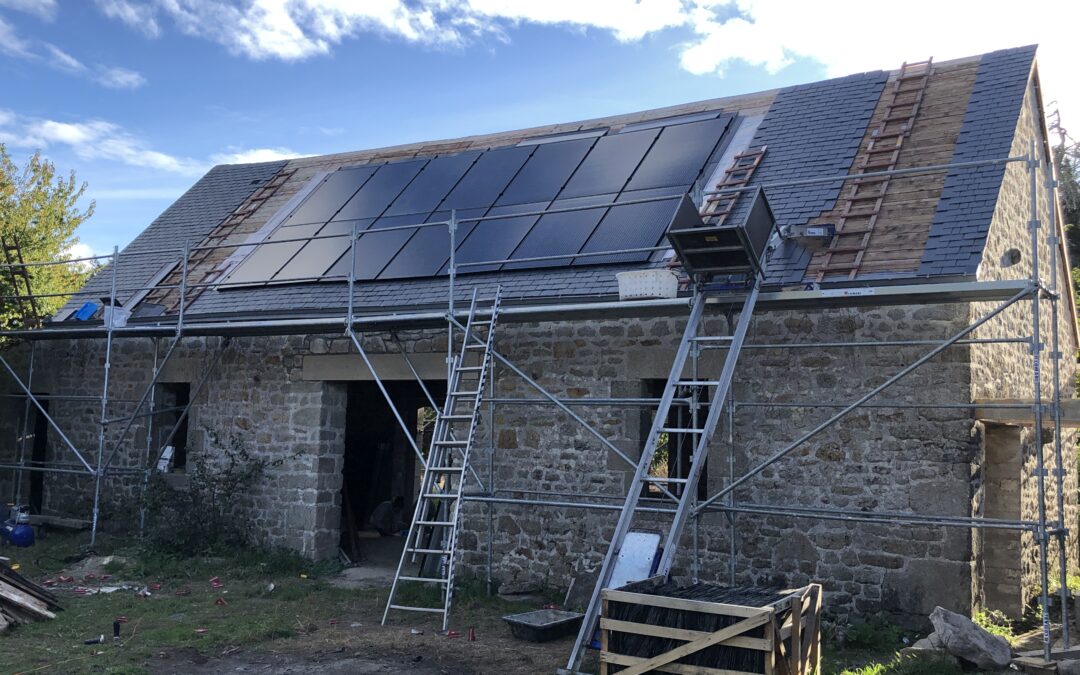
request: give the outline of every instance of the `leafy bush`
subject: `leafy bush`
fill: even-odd
[[[144,532],[144,545],[153,552],[166,555],[216,555],[259,543],[253,539],[250,520],[242,518],[243,502],[252,483],[268,468],[280,466],[286,458],[269,459],[251,455],[242,438],[232,433],[225,439],[212,430],[206,429],[207,448],[189,455],[186,485],[175,487],[164,475],[154,474],[145,493],[144,502],[146,521]]]

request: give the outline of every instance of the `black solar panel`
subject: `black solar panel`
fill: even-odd
[[[618,202],[623,202],[671,195],[671,199],[664,199],[636,204],[616,205],[610,209],[581,249],[582,253],[610,251],[657,246],[661,241],[681,196],[686,192],[686,186],[672,188],[625,192],[619,196]],[[642,261],[648,260],[652,254],[647,252],[579,257],[573,260],[573,265],[588,265]]]
[[[379,279],[422,277],[435,276],[449,260],[449,234],[448,227],[444,225],[424,228],[417,231],[379,276]],[[456,239],[460,242],[467,238],[477,223],[465,222],[458,225]],[[458,209],[457,214],[458,219],[482,216],[487,209]],[[432,222],[449,219],[449,211],[442,211],[431,215],[427,222]]]
[[[475,226],[470,234],[457,249],[455,261],[459,264],[464,263],[507,259],[539,218],[536,214],[514,218],[505,218],[482,221]],[[535,203],[494,207],[488,212],[487,217],[542,211],[548,207],[549,201]],[[459,273],[470,273],[497,270],[500,264],[472,266],[461,268]]]
[[[373,218],[360,221],[336,221],[328,223],[314,235],[320,238],[309,241],[274,277],[274,281],[309,279],[321,277],[332,264],[349,250],[350,237],[354,223],[359,233],[365,230],[372,224]],[[321,238],[341,235],[334,238]]]
[[[345,204],[333,219],[338,220],[355,220],[364,218],[379,217],[419,172],[429,160],[421,159],[382,165],[354,196]]]
[[[601,137],[580,165],[564,189],[559,195],[560,199],[620,192],[660,132],[654,129],[636,132]]]
[[[431,213],[465,174],[480,155],[478,151],[437,157],[431,160],[388,208],[384,214],[390,216],[404,214]]]
[[[506,259],[510,262],[458,268],[460,273],[648,260],[649,252],[584,257],[580,254],[620,249],[653,247],[660,243],[678,197],[690,191],[710,169],[733,116],[711,111],[668,119],[642,122],[612,134],[603,129],[570,136],[535,139],[517,146],[343,169],[326,175],[269,239],[350,234],[354,221],[364,231],[357,241],[357,280],[426,277],[446,273],[450,247],[446,227],[394,229],[448,218],[452,208],[460,220],[483,215],[509,217],[479,222],[458,222],[456,259],[460,264]],[[349,236],[259,247],[230,274],[227,283],[238,284],[308,280],[331,276],[345,276],[349,268]],[[582,210],[526,216],[521,213],[584,206]],[[661,201],[634,205],[625,202],[660,195]]]
[[[597,139],[586,139],[561,142],[537,146],[532,155],[511,182],[496,204],[503,205],[533,203],[555,199],[566,182]]]
[[[288,240],[310,237],[320,228],[320,224],[307,224],[278,228],[260,245],[228,276],[226,283],[248,283],[269,281],[289,260],[292,256],[304,246],[305,242]],[[267,243],[286,240],[282,243],[273,244]]]
[[[472,166],[439,207],[441,209],[487,208],[491,206],[529,158],[533,151],[534,147],[510,147],[486,151]]]
[[[693,184],[703,169],[727,128],[730,118],[725,118],[681,124],[664,128],[659,137],[626,186],[626,190],[635,190]]]
[[[375,172],[379,167],[375,165],[343,169],[330,173],[320,185],[312,191],[304,201],[289,217],[283,224],[287,225],[323,223],[333,217],[338,211],[362,186]]]
[[[357,240],[356,249],[355,280],[370,280],[376,278],[386,265],[401,249],[413,233],[407,230],[384,231],[368,230]],[[347,251],[327,272],[327,276],[348,275],[349,263],[352,255]]]
[[[510,257],[514,259],[553,256],[567,254],[565,258],[504,264],[502,270],[540,267],[561,266],[568,265],[608,210],[605,206],[602,208],[547,214],[540,218]],[[550,209],[558,209],[611,204],[617,196],[613,194],[562,200],[557,200],[551,204]]]

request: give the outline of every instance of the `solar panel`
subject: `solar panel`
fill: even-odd
[[[332,220],[357,220],[381,215],[408,184],[419,172],[429,160],[421,159],[382,165],[363,186],[341,209]]]
[[[657,246],[661,241],[681,196],[686,192],[686,186],[621,193],[614,207],[609,210],[581,249],[582,253],[610,251]],[[652,254],[647,252],[579,257],[574,259],[573,265],[591,265],[648,260]],[[672,198],[636,204],[617,205],[622,202],[668,196]]]
[[[696,180],[712,154],[728,126],[730,118],[725,118],[681,124],[664,128],[656,142],[650,150],[626,186],[626,190],[638,190],[680,185],[691,185]]]
[[[376,165],[343,169],[330,173],[317,188],[313,190],[299,207],[284,221],[283,225],[291,225],[317,223],[323,223],[333,217],[337,212],[363,185],[375,172],[380,167]]]
[[[304,246],[304,241],[287,241],[277,244],[267,243],[278,241],[311,237],[320,228],[320,224],[306,224],[278,228],[240,264],[227,278],[226,283],[248,283],[269,281],[289,260],[292,256]]]
[[[612,193],[616,193],[623,189],[626,183],[658,135],[660,131],[656,129],[601,137],[580,165],[564,189],[559,195],[560,199]]]
[[[669,127],[702,120],[710,120],[719,117],[722,112],[721,110],[713,110],[696,113],[655,119],[629,124],[622,128],[619,133],[626,133],[646,129],[661,127]]]
[[[495,204],[499,205],[522,204],[553,200],[593,145],[595,139],[581,139],[537,146],[533,154],[517,174]]]
[[[486,151],[472,166],[439,207],[442,210],[476,208],[487,208],[491,206],[529,158],[533,151],[533,147],[511,147]]]
[[[602,208],[547,214],[541,217],[528,233],[510,257],[515,259],[553,256],[567,254],[566,258],[551,260],[511,263],[504,264],[501,269],[505,270],[568,265],[606,213],[607,207]],[[561,200],[557,200],[551,204],[551,209],[571,208],[595,205],[607,205],[615,201],[615,193],[601,196]]]
[[[446,225],[423,228],[419,229],[377,278],[382,279],[420,277],[428,277],[436,275],[449,260],[449,233]],[[458,225],[456,240],[460,242],[467,238],[477,223],[465,222]],[[458,219],[482,216],[486,208],[457,210]],[[426,222],[432,222],[449,219],[449,211],[441,211],[431,215]]]
[[[513,218],[480,221],[459,246],[456,252],[456,260],[458,264],[464,263],[507,259],[539,218],[538,214]],[[535,203],[493,207],[486,216],[503,216],[545,210],[550,202]],[[497,270],[500,264],[471,266],[462,268],[458,272],[469,273]]]
[[[407,230],[381,231],[370,229],[357,239],[354,271],[356,280],[370,280],[376,278],[386,265],[401,249],[413,233]],[[351,254],[342,256],[327,272],[326,276],[347,276]]]
[[[352,230],[355,223],[358,233],[366,230],[374,219],[367,219],[360,221],[336,221],[328,223],[314,235],[321,238],[309,241],[303,247],[273,278],[274,281],[317,279],[322,276],[331,265],[349,250]],[[324,238],[331,236],[336,238]]]
[[[426,164],[423,169],[394,201],[386,211],[385,215],[428,213],[432,212],[465,174],[480,155],[480,152],[467,152],[458,154],[437,157]]]

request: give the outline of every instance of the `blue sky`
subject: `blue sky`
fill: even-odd
[[[0,0],[0,140],[18,160],[38,148],[62,170],[74,169],[97,204],[97,214],[80,229],[79,236],[96,253],[127,243],[212,164],[344,151],[575,120],[781,86],[869,69],[898,67],[902,60],[943,59],[1040,41],[1042,72],[1051,98],[1056,75],[1075,66],[1064,27],[1077,25],[1076,9],[1065,3],[1034,3],[1033,19],[984,11],[974,19],[964,2],[913,8],[911,16],[941,15],[940,29],[906,31],[903,24],[883,37],[879,21],[868,28],[842,16],[858,16],[859,2],[785,3],[778,0],[740,0],[730,3],[701,0],[546,0],[363,0]],[[827,35],[862,35],[841,46]],[[963,20],[972,29],[958,34],[947,27]],[[1060,23],[1043,20],[1051,13],[1072,15]],[[1070,102],[1061,94],[1063,115],[1069,120]]]

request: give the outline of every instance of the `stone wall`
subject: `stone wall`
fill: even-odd
[[[1071,282],[1059,250],[1050,249],[1052,199],[1045,185],[1049,177],[1037,91],[1029,85],[1009,156],[1027,155],[1034,140],[1040,163],[1036,179],[1040,278],[1045,286],[1052,285],[1051,263],[1057,257],[1057,288],[1062,290],[1058,331],[1059,367],[1062,399],[1075,396],[1077,340],[1070,296]],[[977,278],[984,281],[1030,279],[1032,269],[1030,176],[1024,163],[1010,163],[1007,168]],[[1034,392],[1034,370],[1030,344],[985,344],[971,348],[972,398],[1032,400]],[[1036,473],[1037,454],[1032,429],[1025,429],[1007,468],[995,467],[998,475],[994,481],[975,479],[979,485],[977,505],[984,504],[987,511],[1014,507],[1025,520],[1037,520],[1038,489]],[[1005,588],[1017,589],[1011,576],[985,575],[988,587],[975,589],[976,598],[989,605],[1024,605],[1039,592],[1039,548],[1032,534],[994,533],[985,543],[986,555],[993,557],[992,549],[1005,545],[1018,549],[1023,560],[1022,577],[1018,596],[1003,597],[994,587],[1004,584]],[[1032,299],[1026,298],[973,334],[979,338],[1030,337],[1032,333]],[[1076,448],[1077,434],[1066,429],[1061,442],[1066,526],[1075,531],[1077,515]],[[1050,402],[1053,392],[1052,303],[1045,298],[1040,301],[1041,389],[1045,404]],[[1042,452],[1048,473],[1046,480],[1048,519],[1057,521],[1056,457],[1053,433],[1048,418],[1042,436]],[[972,321],[993,309],[996,303],[976,303],[971,306]],[[1049,565],[1056,578],[1059,561],[1057,545],[1050,545]],[[1009,491],[1011,483],[1000,482],[1005,471],[1015,479],[1019,493]],[[1076,569],[1076,546],[1068,547],[1069,569]],[[1008,253],[1014,249],[1019,252],[1019,262],[1012,264]],[[977,433],[989,439],[994,430],[977,429]]]

